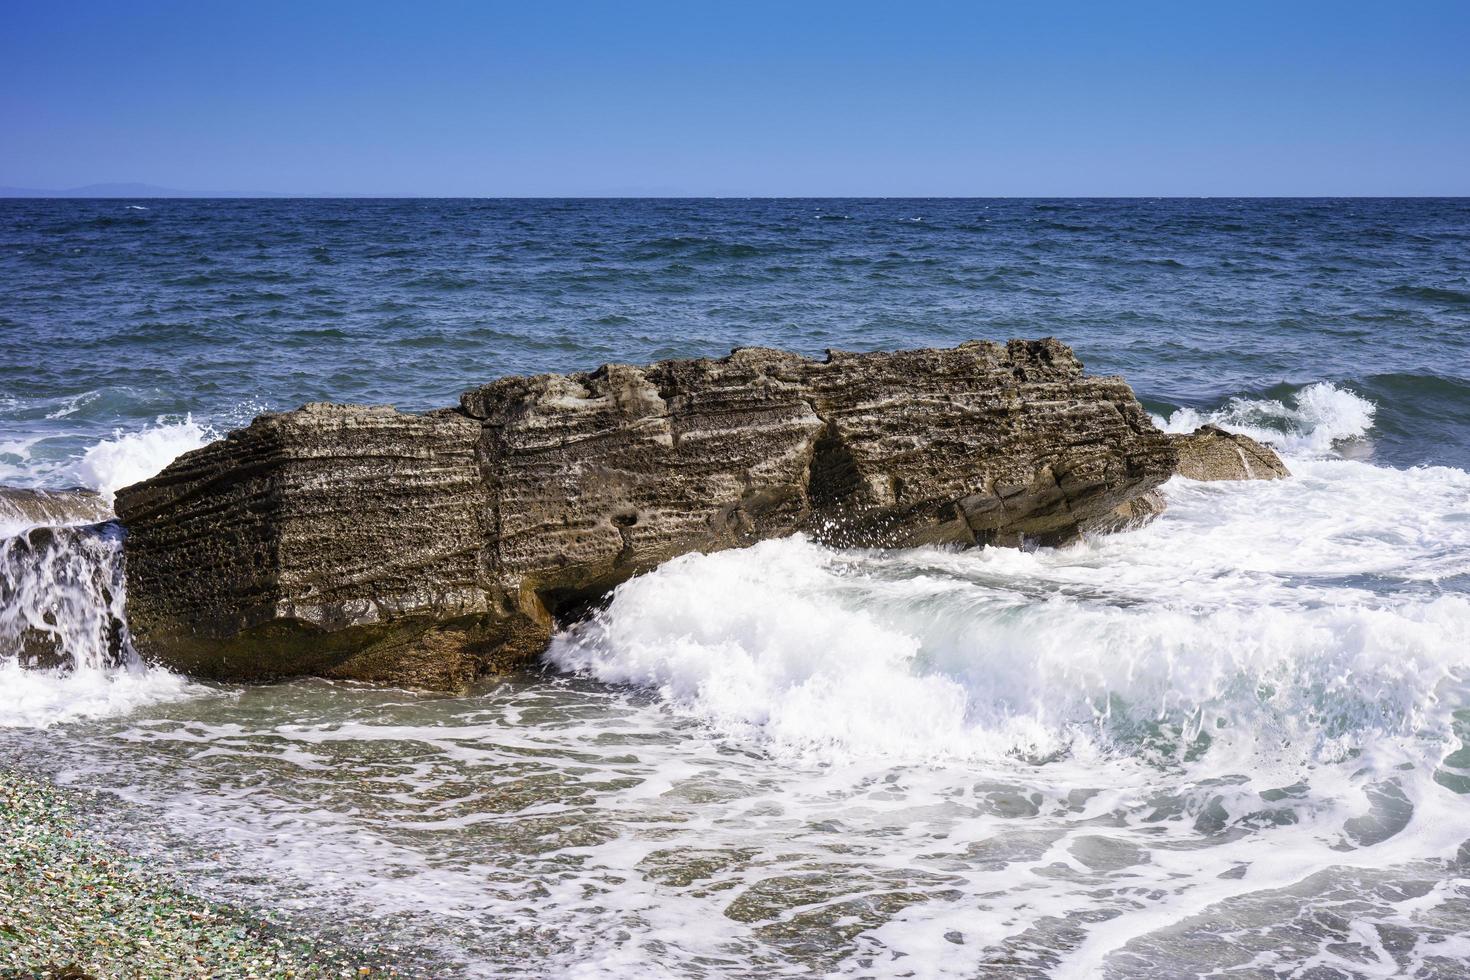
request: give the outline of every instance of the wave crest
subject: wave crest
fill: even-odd
[[[115,431],[113,437],[97,443],[85,451],[73,468],[74,479],[82,485],[96,490],[109,499],[121,488],[154,476],[181,454],[203,446],[219,438],[220,434],[212,427],[195,422],[190,415],[180,421],[168,421],[161,417],[150,427],[134,432]]]
[[[1204,413],[1192,408],[1179,408],[1167,418],[1155,416],[1154,421],[1168,433],[1190,432],[1204,424],[1212,424],[1275,445],[1287,455],[1310,458],[1331,455],[1340,442],[1364,437],[1373,426],[1377,406],[1371,401],[1330,382],[1318,382],[1304,387],[1283,399],[1233,397],[1221,408]]]
[[[604,612],[553,641],[549,663],[608,682],[655,689],[672,709],[734,737],[753,739],[777,754],[937,758],[1045,758],[1057,753],[1119,753],[1173,764],[1207,751],[1215,760],[1253,758],[1250,768],[1340,760],[1378,739],[1439,737],[1449,724],[1445,705],[1470,694],[1470,659],[1458,637],[1470,634],[1470,526],[1462,510],[1470,475],[1448,467],[1398,471],[1351,460],[1303,460],[1292,480],[1229,484],[1170,483],[1170,511],[1148,528],[1059,549],[877,552],[836,552],[799,537],[711,555],[687,555],[618,587]]]

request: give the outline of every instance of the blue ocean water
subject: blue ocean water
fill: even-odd
[[[1218,408],[1232,397],[1282,399],[1311,382],[1330,381],[1379,405],[1368,453],[1387,465],[1470,464],[1470,200],[822,200],[0,200],[0,482],[67,482],[67,463],[108,434],[186,415],[217,430],[311,400],[386,402],[411,410],[452,404],[461,390],[504,374],[591,368],[603,362],[721,354],[738,345],[768,345],[810,352],[948,345],[973,338],[1057,336],[1075,347],[1091,371],[1124,374],[1153,411]]]
[[[618,587],[598,613],[556,635],[539,669],[450,697],[308,680],[261,686],[205,684],[112,652],[111,618],[127,610],[121,533],[12,537],[36,521],[0,512],[0,756],[109,796],[102,830],[204,894],[279,915],[310,930],[399,946],[404,974],[440,977],[1030,977],[1440,978],[1470,976],[1470,199],[1418,200],[853,201],[0,201],[0,482],[113,491],[261,412],[326,398],[430,409],[493,377],[772,345],[813,353],[1054,335],[1073,345],[1092,371],[1124,374],[1163,426],[1185,432],[1206,419],[1275,442],[1292,473],[1280,481],[1166,482],[1167,511],[1148,526],[1054,549],[842,551],[797,536],[721,553],[684,556]],[[16,654],[25,631],[48,633],[70,664],[29,670]]]

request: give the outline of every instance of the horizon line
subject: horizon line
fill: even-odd
[[[1382,193],[1331,194],[1311,193],[1237,194],[884,194],[831,195],[785,194],[486,194],[331,193],[327,194],[259,192],[176,192],[149,194],[89,194],[64,191],[32,191],[22,188],[0,188],[0,200],[233,200],[242,201],[309,200],[335,201],[356,200],[391,200],[584,201],[655,201],[736,200],[759,201],[837,200],[943,200],[952,201],[975,200],[1410,200],[1468,200],[1470,193],[1426,193],[1404,194]]]

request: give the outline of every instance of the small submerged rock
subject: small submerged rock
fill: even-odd
[[[1191,433],[1170,435],[1170,439],[1178,453],[1177,475],[1200,481],[1272,480],[1290,476],[1289,470],[1271,447],[1247,436],[1207,423]]]

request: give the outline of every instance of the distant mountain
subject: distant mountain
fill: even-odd
[[[62,190],[53,190],[12,187],[0,187],[0,197],[19,198],[207,198],[220,197],[243,198],[292,196],[265,192],[219,191],[206,192],[181,190],[142,183],[121,182],[117,183],[100,183]]]

